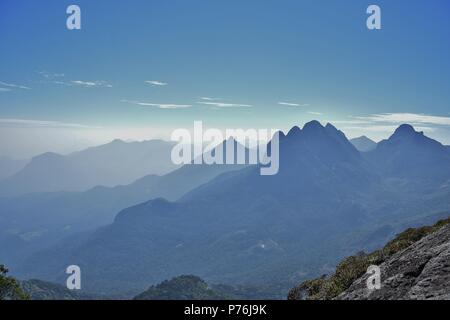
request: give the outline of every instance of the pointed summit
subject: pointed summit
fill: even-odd
[[[404,135],[402,136],[409,135],[413,135],[417,133],[414,128],[414,127],[408,124],[402,124],[402,125],[398,127],[394,133],[394,135]]]
[[[350,141],[355,147],[355,148],[361,152],[366,152],[374,150],[377,146],[377,143],[372,140],[366,136],[364,134],[363,136],[356,138],[350,140]]]
[[[297,136],[301,133],[301,129],[297,126],[295,126],[291,128],[286,136],[287,137],[289,138]]]
[[[319,121],[315,120],[314,120],[305,124],[303,128],[303,131],[308,132],[317,132],[323,130],[324,128]]]
[[[393,177],[401,177],[425,179],[434,183],[439,184],[450,176],[450,156],[448,152],[441,143],[426,136],[421,132],[417,132],[411,125],[405,124],[399,127],[391,137],[378,143],[377,147],[370,156],[370,160],[376,166],[382,169],[383,173]]]

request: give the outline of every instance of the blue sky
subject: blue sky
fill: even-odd
[[[333,123],[351,137],[363,134],[378,140],[387,137],[394,127],[408,121],[428,134],[450,145],[450,19],[450,4],[447,0],[347,1],[328,0],[312,1],[205,0],[51,1],[1,0],[0,5],[0,156],[26,157],[44,151],[68,152],[82,147],[116,138],[129,139],[168,138],[172,129],[182,127],[191,128],[194,120],[203,120],[208,127],[228,128],[249,127],[286,129],[313,119]],[[82,30],[69,31],[66,27],[66,7],[71,4],[80,5],[82,13]],[[382,30],[371,31],[366,28],[366,8],[371,4],[380,5],[382,12]]]

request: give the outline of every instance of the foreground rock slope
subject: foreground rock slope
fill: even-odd
[[[383,248],[368,254],[362,253],[345,259],[338,265],[334,274],[316,279],[306,281],[289,291],[288,299],[326,300],[330,299],[347,300],[403,300],[450,299],[450,219],[440,221],[433,226],[407,230],[400,234]],[[371,265],[379,265],[381,273],[381,290],[369,290],[366,283],[369,277],[365,270]]]
[[[414,300],[418,299],[422,300],[427,299],[450,299],[450,225],[448,224],[439,230],[429,235],[402,251],[395,254],[380,266],[382,286],[380,290],[367,290],[366,283],[368,275],[366,274],[353,283],[348,290],[338,296],[338,299],[353,300],[368,299],[372,300],[377,299],[385,300],[400,299]]]

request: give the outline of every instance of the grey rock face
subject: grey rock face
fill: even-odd
[[[429,235],[402,251],[398,252],[380,266],[381,272],[381,289],[377,290],[368,290],[366,283],[369,275],[367,274],[357,280],[351,285],[349,289],[337,297],[337,299],[344,300],[423,300],[431,299],[450,300],[450,225],[446,225],[437,231]]]

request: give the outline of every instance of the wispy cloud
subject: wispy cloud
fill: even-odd
[[[309,114],[318,116],[322,116],[324,114],[319,112],[308,111]]]
[[[167,86],[168,84],[168,83],[155,80],[148,80],[144,82],[153,86]]]
[[[176,104],[158,103],[144,102],[129,100],[122,100],[122,102],[133,104],[146,107],[153,107],[161,109],[181,109],[188,108],[192,107],[192,105],[184,104]]]
[[[346,131],[349,130],[363,132],[367,132],[388,133],[393,133],[398,127],[398,125],[367,125],[363,126],[345,126],[341,128]],[[419,131],[428,132],[432,132],[436,131],[436,128],[429,127],[423,126],[415,126],[415,129]]]
[[[66,82],[57,80],[52,80],[45,83],[57,84],[58,85],[70,86],[74,86],[76,85],[70,82]]]
[[[439,125],[450,126],[450,117],[440,116],[436,116],[423,114],[407,113],[384,113],[382,114],[375,114],[367,116],[363,116],[353,117],[355,119],[361,121],[376,123],[383,123],[404,124],[402,123],[416,124]]]
[[[416,130],[428,133],[436,132],[440,130],[440,128],[450,126],[450,117],[411,113],[381,113],[379,114],[373,114],[365,116],[350,116],[348,120],[329,121],[335,124],[342,125],[342,129],[346,131],[355,132],[359,134],[363,133],[384,134],[378,137],[382,137],[386,134],[390,134],[396,130],[399,125],[407,123],[413,125]]]
[[[0,86],[7,87],[7,89],[9,88],[10,90],[15,89],[19,89],[30,90],[31,88],[26,86],[20,85],[9,83],[4,82],[0,81]]]
[[[39,120],[29,119],[18,119],[0,118],[0,127],[38,127],[61,128],[99,128],[101,127],[96,127],[85,125],[74,123],[68,123],[56,121]]]
[[[223,99],[219,98],[205,97],[201,97],[200,99],[206,101],[219,101]]]
[[[307,107],[310,105],[308,104],[302,104],[290,102],[278,102],[278,105],[294,107]]]
[[[46,71],[38,71],[37,73],[46,79],[43,83],[47,83],[68,86],[74,86],[90,88],[99,87],[105,87],[109,88],[114,87],[106,81],[101,81],[69,80],[66,81],[61,78],[65,78],[65,73],[53,73]]]
[[[50,80],[42,82],[44,83],[60,85],[72,87],[78,87],[93,88],[97,87],[112,88],[113,86],[107,82],[105,81],[92,81],[76,80],[66,81],[56,80],[53,78],[47,78]]]
[[[252,107],[252,105],[246,104],[227,103],[221,102],[206,102],[202,101],[197,103],[201,104],[215,107],[222,108],[231,108],[248,107]]]
[[[46,71],[38,71],[37,73],[44,77],[44,78],[49,79],[61,78],[65,76],[65,74],[61,73],[53,73]]]
[[[8,92],[12,90],[8,88],[6,88],[0,87],[0,92]]]
[[[105,81],[89,81],[75,80],[71,81],[71,82],[73,85],[86,87],[106,87],[110,88],[113,86],[111,85]]]

